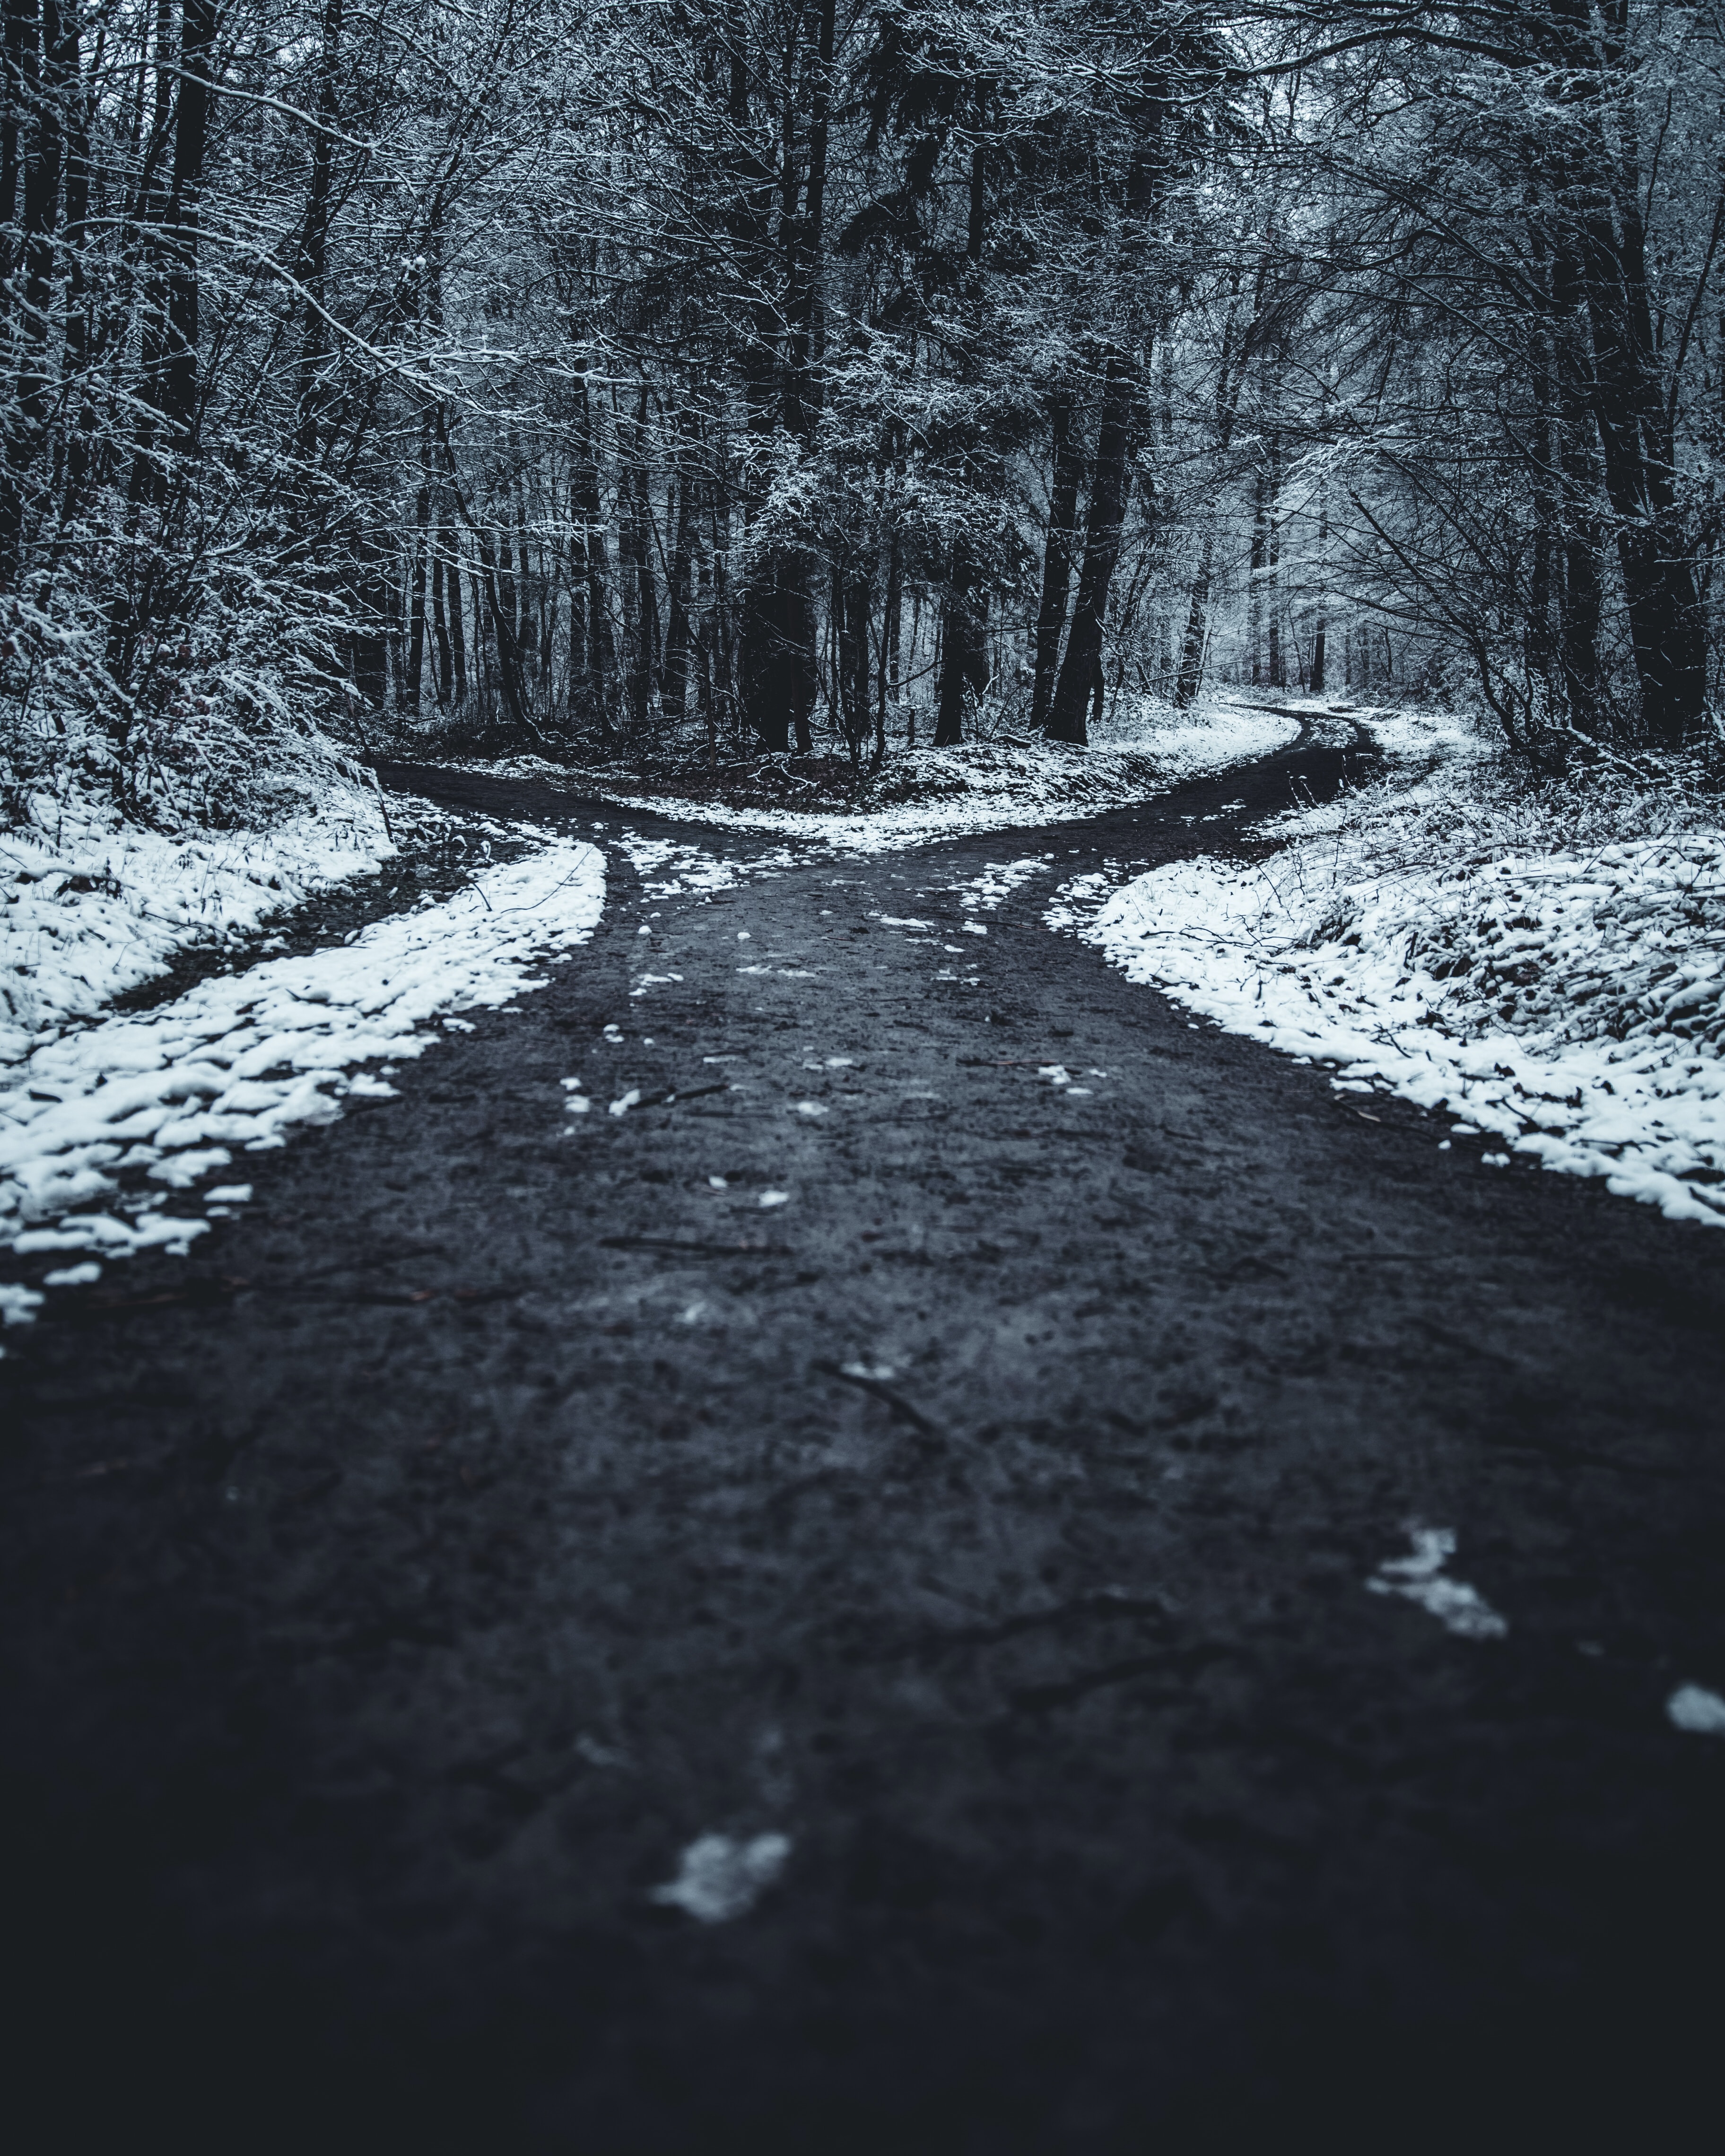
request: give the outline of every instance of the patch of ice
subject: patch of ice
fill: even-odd
[[[712,1924],[732,1921],[746,1914],[768,1888],[780,1878],[793,1848],[789,1838],[780,1833],[764,1833],[745,1840],[715,1832],[701,1835],[682,1850],[677,1878],[649,1890],[649,1899],[658,1905],[680,1908],[701,1922]]]
[[[41,1292],[18,1284],[0,1284],[0,1322],[8,1326],[33,1322],[37,1310],[46,1299]]]
[[[1686,1683],[1672,1692],[1667,1701],[1666,1709],[1668,1718],[1676,1728],[1690,1733],[1725,1736],[1725,1697],[1696,1684]]]
[[[641,1092],[639,1088],[631,1088],[609,1103],[608,1112],[614,1117],[621,1117],[641,1100]]]
[[[210,1204],[241,1204],[251,1202],[254,1186],[249,1183],[238,1183],[215,1187],[206,1193],[206,1202]]]
[[[854,1378],[871,1382],[891,1382],[897,1373],[895,1367],[886,1363],[868,1363],[860,1361],[851,1361],[840,1365],[844,1373]]]
[[[1415,1525],[1408,1529],[1414,1552],[1409,1557],[1384,1561],[1365,1584],[1369,1591],[1412,1600],[1459,1636],[1478,1640],[1500,1638],[1507,1635],[1507,1622],[1491,1609],[1473,1587],[1445,1576],[1443,1568],[1455,1552],[1456,1538],[1452,1530],[1430,1528]]]
[[[794,1103],[795,1111],[807,1117],[816,1118],[824,1116],[829,1113],[829,1109],[824,1104],[811,1100],[805,1099]]]
[[[44,1276],[44,1285],[47,1287],[90,1286],[100,1279],[103,1269],[100,1262],[90,1260],[71,1266],[51,1270]]]
[[[790,1193],[769,1188],[761,1194],[757,1202],[761,1209],[771,1209],[789,1203]]]

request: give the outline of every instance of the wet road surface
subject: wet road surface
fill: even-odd
[[[1679,1683],[1725,1681],[1719,1569],[1725,1241],[1553,1175],[1489,1170],[1440,1123],[1189,1019],[1040,920],[1068,877],[1175,856],[1342,774],[1337,752],[1307,748],[1073,825],[768,870],[768,843],[452,773],[398,774],[449,803],[569,825],[608,847],[610,903],[593,946],[547,987],[400,1071],[398,1094],[248,1163],[257,1202],[182,1260],[136,1260],[116,1301],[59,1299],[5,1362],[5,1740],[21,2071],[54,2105],[45,2149],[112,2145],[116,2124],[172,2126],[180,2148],[812,2152],[839,2156],[1258,2148],[1297,2128],[1338,2146],[1556,2146],[1556,2133],[1641,2135],[1707,2079],[1717,2038],[1725,1743],[1672,1729],[1663,1702]],[[703,1835],[783,1856],[752,1907],[711,1924],[654,1895]],[[1387,1584],[1421,1528],[1454,1536],[1445,1569],[1508,1629],[1471,1637]],[[734,888],[655,895],[613,843],[623,829],[730,852],[746,870]]]

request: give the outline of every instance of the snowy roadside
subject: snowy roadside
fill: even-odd
[[[201,832],[176,837],[125,824],[87,806],[43,796],[33,804],[33,816],[0,834],[0,1065],[15,1063],[48,1033],[105,1007],[118,996],[160,975],[187,946],[234,948],[268,920],[331,885],[374,870],[398,851],[380,795],[353,786],[316,814],[300,814],[266,831]]]
[[[471,1030],[459,1012],[501,1006],[547,983],[541,968],[588,941],[604,900],[604,857],[587,843],[557,840],[484,874],[451,899],[375,922],[345,945],[213,978],[159,1008],[73,1030],[36,1047],[0,1093],[0,1235],[17,1254],[81,1251],[112,1258],[153,1246],[182,1253],[206,1222],[163,1210],[170,1196],[223,1176],[203,1197],[215,1217],[249,1200],[250,1186],[222,1174],[235,1168],[234,1147],[254,1152],[280,1146],[294,1127],[333,1120],[345,1096],[387,1098],[398,1062],[420,1055],[448,1030]],[[0,1312],[8,1322],[28,1322],[42,1296],[17,1285],[0,1289]],[[45,1286],[85,1285],[100,1270],[94,1260],[48,1275]]]
[[[1543,808],[1455,762],[1419,786],[1390,784],[1265,826],[1287,850],[1258,865],[1194,860],[1151,871],[1113,893],[1070,889],[1057,899],[1050,925],[1076,928],[1134,979],[1156,985],[1189,1009],[1297,1056],[1337,1065],[1336,1087],[1363,1096],[1381,1091],[1453,1115],[1455,1133],[1501,1141],[1483,1159],[1506,1167],[1512,1152],[1553,1169],[1604,1178],[1613,1192],[1658,1205],[1670,1218],[1725,1224],[1725,834],[1671,797]]]
[[[919,798],[825,813],[766,805],[733,807],[717,801],[624,789],[614,771],[573,770],[532,756],[456,766],[490,776],[547,779],[598,794],[621,808],[741,831],[778,833],[806,844],[855,855],[899,850],[945,839],[1045,824],[1155,797],[1176,785],[1258,759],[1288,746],[1301,732],[1300,718],[1244,703],[1219,701],[1192,714],[1147,716],[1081,750],[1038,742],[996,741],[951,751],[920,751],[908,767]],[[1327,709],[1320,700],[1312,706],[1314,716]]]

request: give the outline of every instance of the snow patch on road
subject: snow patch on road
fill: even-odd
[[[377,921],[349,943],[308,956],[269,960],[242,973],[213,978],[152,1012],[110,1019],[39,1045],[0,1094],[0,1235],[18,1251],[86,1248],[116,1256],[155,1245],[182,1250],[205,1224],[157,1214],[165,1190],[119,1199],[116,1214],[74,1210],[112,1196],[128,1170],[182,1188],[229,1164],[235,1145],[254,1152],[280,1145],[295,1127],[331,1121],[347,1092],[393,1093],[354,1067],[382,1059],[415,1058],[445,1036],[429,1025],[447,1010],[500,1007],[547,982],[535,968],[564,956],[590,937],[603,904],[603,857],[588,844],[558,842],[485,875],[445,903]],[[55,1229],[30,1224],[58,1217]]]
[[[1725,1736],[1725,1697],[1697,1685],[1688,1682],[1672,1692],[1666,1702],[1666,1715],[1675,1727],[1689,1733]]]
[[[1052,865],[1052,855],[1026,856],[1010,862],[986,864],[981,874],[941,888],[960,896],[962,907],[968,912],[997,911],[1003,902],[1032,876],[1049,871]],[[963,926],[971,932],[987,933],[986,927],[981,922],[966,921]]]
[[[1365,1584],[1369,1592],[1397,1596],[1414,1602],[1458,1636],[1477,1640],[1502,1638],[1509,1630],[1506,1620],[1492,1610],[1474,1587],[1448,1577],[1443,1569],[1456,1549],[1456,1537],[1451,1530],[1413,1525],[1408,1529],[1414,1550],[1409,1557],[1384,1561]]]
[[[649,1890],[649,1898],[657,1905],[680,1908],[701,1922],[712,1924],[732,1921],[746,1914],[782,1875],[793,1848],[789,1838],[780,1833],[766,1833],[745,1840],[716,1833],[701,1835],[681,1851],[677,1878]]]
[[[803,865],[814,856],[805,850],[783,849],[741,862],[730,856],[721,857],[693,843],[647,838],[625,829],[616,842],[639,873],[646,895],[655,899],[702,895],[739,887],[753,875],[783,873]]]

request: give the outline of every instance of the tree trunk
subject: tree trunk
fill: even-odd
[[[768,752],[786,753],[794,733],[800,750],[811,746],[809,723],[818,691],[815,614],[799,566],[777,560],[768,566],[768,574],[752,586],[742,608],[738,635],[737,665],[740,691],[748,718]]]
[[[812,749],[809,719],[819,689],[818,618],[808,589],[809,566],[788,549],[775,547],[762,563],[742,595],[738,637],[740,686],[748,716],[768,749],[783,752],[793,735],[800,753]],[[785,347],[781,418],[792,438],[806,443],[812,433],[821,403],[814,356],[821,282],[836,0],[819,0],[815,68],[812,78],[807,177],[801,217],[797,214],[796,159],[788,152],[782,160],[783,193],[781,223],[785,283]],[[784,127],[793,151],[794,121],[791,80],[785,81]]]
[[[1263,579],[1268,560],[1267,479],[1261,458],[1255,465],[1254,485],[1254,508],[1248,589],[1248,634],[1250,684],[1255,689],[1263,685]]]
[[[481,583],[492,628],[501,691],[506,714],[517,729],[528,730],[529,716],[521,679],[511,603],[506,598],[489,537],[481,527],[475,533]]]
[[[81,512],[95,457],[98,422],[89,369],[91,341],[85,254],[88,235],[91,170],[90,151],[91,95],[82,74],[80,10],[74,0],[63,10],[61,55],[55,77],[64,85],[65,138],[64,232],[66,264],[65,334],[63,379],[69,408],[77,407],[68,432],[64,493],[59,518],[63,528]]]
[[[1110,588],[1118,558],[1131,481],[1136,401],[1136,371],[1127,355],[1117,347],[1110,355],[1105,373],[1094,476],[1086,522],[1084,552],[1065,650],[1046,727],[1049,737],[1081,745],[1086,741],[1085,715],[1101,659],[1104,624]]]
[[[217,27],[217,0],[182,0],[182,43],[172,189],[163,223],[167,263],[167,341],[162,413],[182,444],[189,447],[196,430],[198,398],[199,289],[199,217],[210,103],[210,69]]]
[[[1267,678],[1270,687],[1281,690],[1287,685],[1283,649],[1281,600],[1279,581],[1281,443],[1279,433],[1272,434],[1270,445],[1270,469],[1266,483],[1269,501],[1266,536],[1264,582],[1266,597]]]
[[[443,529],[443,554],[445,569],[445,586],[449,629],[450,654],[453,672],[453,694],[457,705],[465,703],[468,694],[467,649],[461,583],[462,557],[454,526],[445,524]]]
[[[1111,583],[1118,560],[1133,470],[1139,400],[1137,374],[1141,353],[1117,341],[1110,348],[1104,375],[1101,413],[1082,559],[1070,629],[1046,729],[1049,737],[1081,745],[1086,740],[1085,713],[1101,659]],[[1143,99],[1138,115],[1139,131],[1127,187],[1126,231],[1117,268],[1126,305],[1135,305],[1147,230],[1165,192],[1168,167],[1163,140],[1167,90],[1158,83]]]
[[[888,546],[886,596],[878,684],[876,736],[874,765],[876,769],[884,761],[886,752],[888,710],[899,694],[900,649],[902,630],[902,542],[896,523]]]
[[[1208,629],[1208,610],[1214,564],[1214,533],[1207,527],[1204,537],[1200,562],[1193,588],[1173,699],[1176,708],[1187,709],[1195,701],[1201,683]]]
[[[332,189],[334,132],[339,116],[338,68],[343,25],[343,0],[324,0],[316,126],[310,140],[311,172],[296,275],[305,296],[305,317],[300,359],[295,447],[302,470],[301,489],[319,461],[320,412],[326,393],[322,376],[332,348],[326,316],[327,245]]]
[[[432,534],[432,557],[430,582],[432,629],[434,666],[434,690],[439,707],[448,708],[453,691],[452,649],[445,599],[445,564],[441,531]]]
[[[1641,205],[1642,181],[1631,92],[1634,64],[1622,49],[1622,8],[1606,7],[1597,22],[1578,9],[1563,9],[1563,28],[1579,69],[1579,100],[1613,111],[1615,141],[1598,141],[1586,169],[1563,173],[1562,194],[1572,218],[1593,350],[1593,406],[1602,454],[1604,485],[1615,523],[1645,736],[1664,748],[1681,746],[1703,721],[1706,685],[1705,644],[1690,542],[1677,505],[1671,413],[1653,314]]]
[[[1032,703],[1029,722],[1033,732],[1044,731],[1052,701],[1075,557],[1077,500],[1084,474],[1083,443],[1073,395],[1061,392],[1051,401],[1050,413],[1051,479],[1049,521],[1045,539],[1040,599],[1034,636]]]
[[[425,644],[428,572],[431,546],[430,424],[428,418],[422,429],[422,475],[415,501],[415,527],[410,596],[408,651],[403,675],[398,685],[398,706],[402,711],[417,718],[420,707]]]
[[[834,606],[836,627],[838,701],[843,733],[853,762],[859,761],[869,732],[869,633],[872,613],[872,583],[858,563],[834,565]]]
[[[586,611],[584,703],[598,726],[602,739],[608,742],[613,736],[612,697],[614,659],[608,593],[608,565],[590,394],[584,378],[580,384],[581,430],[572,487],[577,573],[585,586]]]
[[[954,562],[944,596],[941,619],[937,719],[933,745],[937,748],[959,745],[963,738],[963,721],[967,690],[979,696],[986,688],[988,679],[985,644],[986,596],[978,598],[972,565],[961,549]]]
[[[1599,643],[1603,604],[1602,556],[1604,541],[1598,506],[1597,475],[1590,444],[1595,439],[1583,273],[1573,249],[1561,235],[1552,251],[1553,346],[1557,379],[1558,462],[1563,575],[1560,600],[1562,696],[1570,722],[1586,734],[1598,735],[1607,725]]]
[[[675,536],[669,571],[662,696],[666,717],[681,724],[686,716],[690,651],[690,583],[694,526],[694,490],[691,473],[685,468],[679,474]]]
[[[26,474],[41,445],[49,413],[47,355],[62,147],[60,100],[53,75],[61,46],[58,0],[39,0],[40,54],[38,43],[38,9],[31,7],[18,23],[8,16],[7,26],[8,93],[18,100],[7,116],[12,123],[14,165],[22,162],[23,300],[16,334],[15,406],[6,429],[6,470],[0,489],[0,583],[11,584],[17,574],[31,490]],[[22,157],[18,118],[30,122]],[[16,195],[16,172],[8,181]]]
[[[0,49],[0,227],[8,236],[0,241],[0,280],[9,280],[14,264],[8,238],[18,215],[18,192],[23,168],[23,118],[31,105],[36,75],[37,0],[4,0],[3,43]],[[0,303],[9,314],[11,295],[7,281],[0,281]]]

